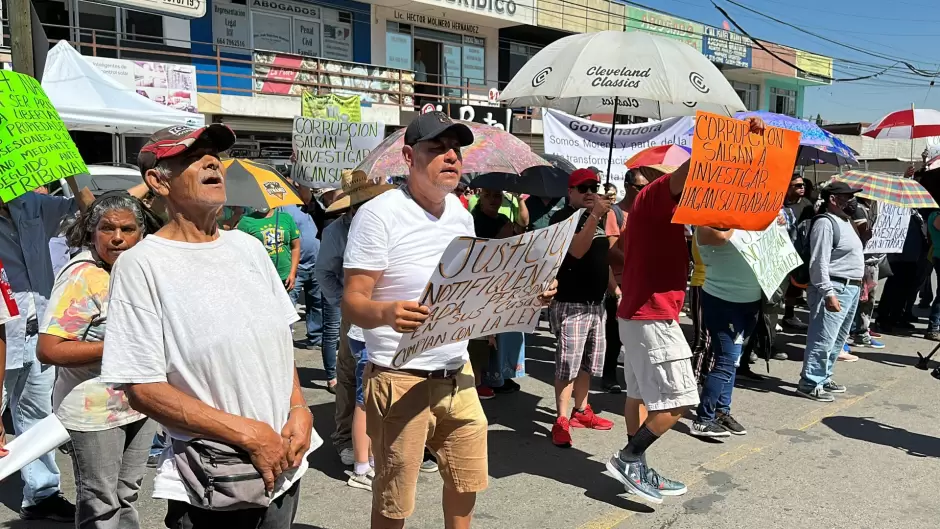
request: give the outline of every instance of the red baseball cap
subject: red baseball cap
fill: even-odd
[[[162,129],[154,133],[138,154],[138,165],[142,174],[156,166],[159,160],[170,158],[183,154],[188,150],[200,139],[204,138],[221,153],[232,147],[236,138],[235,134],[226,124],[215,123],[199,128],[194,128],[186,126],[173,126]]]
[[[596,183],[600,183],[599,179],[596,173],[588,169],[577,169],[570,174],[569,179],[569,188],[575,187],[584,183],[592,182]]]

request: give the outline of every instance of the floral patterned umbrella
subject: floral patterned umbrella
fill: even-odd
[[[537,166],[551,166],[548,162],[532,152],[528,145],[513,135],[499,128],[471,122],[462,122],[470,128],[474,136],[474,142],[462,149],[462,170],[463,174],[484,173],[507,173],[517,175],[526,169]],[[372,178],[380,179],[408,175],[408,168],[401,153],[404,142],[405,127],[394,132],[375,148],[353,171],[363,171]]]

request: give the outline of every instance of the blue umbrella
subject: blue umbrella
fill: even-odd
[[[800,144],[801,148],[796,161],[801,165],[807,165],[820,162],[835,165],[857,164],[854,151],[833,135],[812,122],[785,115],[762,111],[738,112],[735,117],[740,120],[749,117],[757,117],[762,119],[767,125],[796,131],[801,134]]]

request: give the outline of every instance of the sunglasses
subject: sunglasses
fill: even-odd
[[[573,187],[581,194],[593,193],[597,193],[599,188],[599,184],[581,184]]]
[[[791,184],[791,187],[800,188],[804,188],[806,184],[802,183],[797,183],[795,184]]]
[[[631,184],[631,188],[632,186],[635,190],[639,192],[640,191],[649,184]]]

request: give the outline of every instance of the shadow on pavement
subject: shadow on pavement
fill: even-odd
[[[940,457],[940,439],[885,424],[866,418],[839,416],[834,416],[822,419],[822,423],[844,437],[895,448],[905,451],[909,455],[916,457]]]
[[[324,369],[304,367],[297,367],[299,380],[302,388],[322,390],[327,391],[327,383]]]
[[[917,364],[917,356],[912,357],[905,355],[881,352],[874,352],[853,348],[852,353],[862,359],[894,367],[911,367]]]
[[[329,477],[345,483],[347,479],[346,468],[342,464],[330,438],[335,429],[335,423],[334,419],[335,407],[333,401],[309,407],[314,417],[314,427],[319,435],[323,440],[323,445],[307,457],[310,467],[319,470]],[[295,524],[294,527],[303,527]]]

